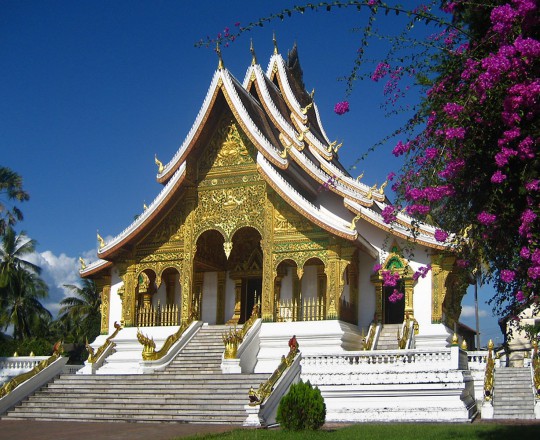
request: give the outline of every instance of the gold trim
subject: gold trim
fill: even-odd
[[[264,403],[265,400],[271,395],[274,386],[283,374],[292,364],[294,360],[299,353],[299,345],[294,335],[289,341],[289,352],[286,356],[282,356],[281,361],[279,365],[274,372],[266,382],[261,383],[256,391],[252,386],[248,393],[249,401],[250,399],[249,406],[258,406]]]
[[[178,341],[182,335],[193,321],[193,319],[191,318],[182,323],[179,329],[173,334],[168,336],[159,352],[155,350],[156,345],[153,339],[141,333],[139,329],[137,331],[137,338],[140,344],[143,345],[142,357],[144,361],[154,361],[160,359],[166,355],[174,343]]]
[[[113,334],[106,339],[105,343],[101,346],[95,351],[88,343],[88,338],[86,341],[85,347],[89,354],[87,361],[89,363],[95,363],[100,357],[107,348],[112,344],[113,344],[112,339],[117,335],[119,331],[123,329],[121,325],[116,322],[114,324],[115,330]]]

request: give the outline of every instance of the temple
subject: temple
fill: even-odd
[[[181,353],[180,338],[189,339],[201,328],[215,328],[223,334],[221,370],[225,373],[271,374],[279,365],[290,338],[298,341],[303,358],[301,377],[325,386],[315,375],[326,369],[317,366],[321,356],[334,359],[364,350],[371,352],[406,349],[424,350],[422,360],[429,359],[431,373],[442,359],[450,359],[448,347],[458,345],[460,303],[466,287],[459,280],[453,254],[434,237],[435,229],[428,225],[414,226],[414,219],[401,212],[390,226],[381,215],[390,202],[385,194],[386,181],[380,186],[367,184],[349,174],[339,160],[339,145],[327,136],[313,94],[305,89],[296,46],[283,58],[276,46],[265,71],[258,63],[254,53],[243,82],[238,81],[226,68],[218,48],[219,62],[194,123],[175,155],[165,165],[156,156],[157,180],[164,188],[126,229],[107,242],[100,239],[97,261],[81,269],[81,276],[95,280],[102,294],[101,336],[88,347],[93,358],[95,350],[114,339],[115,347],[106,361],[86,366],[80,373],[115,374],[140,374],[152,370],[145,361],[157,360],[173,346]],[[432,391],[428,400],[439,409],[428,411],[419,403],[416,413],[419,420],[469,420],[475,411],[471,380],[457,374],[451,379],[434,379],[441,394],[448,393],[449,382],[454,384],[450,411],[437,403],[441,395]],[[382,418],[346,414],[359,404],[350,402],[352,388],[336,381],[324,393],[333,420],[378,420]],[[409,405],[410,382],[404,389],[394,373],[381,382],[388,381],[405,405]],[[408,415],[399,405],[382,419],[397,420]],[[417,393],[426,394],[419,375],[405,380],[416,384]],[[395,368],[394,362],[414,362],[396,357],[381,362]],[[331,400],[335,390],[345,390],[341,398]],[[394,277],[394,283],[384,283],[387,276]],[[426,349],[439,353],[426,356]]]
[[[156,199],[123,231],[107,243],[101,242],[97,262],[81,270],[81,276],[96,280],[103,292],[102,334],[110,333],[116,320],[126,327],[178,325],[192,315],[208,324],[242,324],[250,315],[254,304],[260,302],[263,323],[321,321],[336,320],[366,331],[372,321],[388,324],[403,323],[406,317],[415,323],[416,344],[446,344],[458,320],[463,289],[454,280],[454,259],[434,237],[434,228],[423,224],[412,239],[412,218],[400,212],[392,227],[385,223],[381,214],[389,202],[384,191],[386,182],[380,187],[367,185],[349,175],[340,162],[336,142],[331,142],[324,130],[314,97],[306,91],[295,46],[286,61],[276,49],[265,72],[254,57],[242,84],[220,62],[195,122],[174,157],[165,166],[156,158],[158,169],[157,180],[164,186]],[[398,290],[405,295],[398,301],[388,300],[394,289],[383,285],[383,271],[400,274]],[[414,277],[415,271],[429,264],[432,269],[425,277]],[[405,260],[403,250],[412,246],[411,258]]]

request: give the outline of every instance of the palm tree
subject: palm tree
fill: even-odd
[[[39,299],[47,297],[48,293],[48,289],[45,283],[37,274],[27,271],[19,269],[10,279],[9,290],[5,289],[7,293],[5,300],[6,304],[2,309],[0,313],[0,319],[5,329],[11,325],[13,328],[13,337],[18,340],[38,336],[42,327],[44,321],[50,321],[51,317],[51,313],[42,305]]]
[[[22,231],[18,236],[11,227],[7,227],[2,235],[2,242],[0,248],[0,288],[7,288],[9,291],[9,284],[15,280],[15,274],[20,270],[38,275],[41,273],[41,268],[34,264],[24,259],[35,251],[36,241],[29,238]]]
[[[92,341],[100,333],[101,313],[100,307],[101,305],[101,297],[94,281],[87,279],[82,279],[82,287],[74,285],[64,285],[64,287],[70,290],[75,296],[65,298],[60,301],[61,308],[59,312],[59,319],[64,320],[68,319],[80,328],[71,330],[76,334],[73,335],[76,342],[84,342],[84,340],[77,340],[81,336],[85,337]]]
[[[0,246],[0,326],[4,330],[13,325],[13,334],[16,339],[22,339],[36,335],[40,333],[39,329],[45,321],[50,320],[51,314],[41,303],[39,299],[47,297],[48,293],[47,285],[39,276],[41,269],[24,258],[35,251],[35,241],[30,239],[23,233],[17,234],[9,225],[2,236],[2,242]]]
[[[21,211],[16,206],[12,206],[11,209],[7,209],[2,200],[7,197],[7,201],[11,201],[14,200],[20,202],[26,201],[29,199],[29,195],[22,189],[22,180],[21,176],[6,167],[0,167],[0,234],[3,234],[7,227],[12,226],[18,221],[22,220],[23,216]]]

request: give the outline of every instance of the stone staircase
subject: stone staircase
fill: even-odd
[[[220,336],[229,328],[225,326],[203,326],[165,371],[153,374],[105,375],[63,375],[39,390],[3,416],[2,420],[28,419],[41,420],[153,422],[241,424],[247,417],[243,406],[248,403],[248,391],[251,386],[256,387],[268,378],[269,374],[222,374],[220,367],[223,344]]]
[[[384,324],[381,329],[381,330],[375,349],[378,350],[398,350],[398,345],[397,336],[398,330],[401,330],[402,324]]]
[[[510,367],[506,368],[496,368],[494,378],[493,415],[493,419],[534,419],[534,400],[530,367]]]

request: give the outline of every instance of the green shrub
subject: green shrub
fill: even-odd
[[[290,387],[289,391],[281,400],[278,407],[277,416],[276,420],[284,429],[293,431],[306,430],[316,430],[322,427],[325,421],[326,413],[326,406],[320,391],[317,387],[313,388],[309,381],[305,383],[301,381]]]

